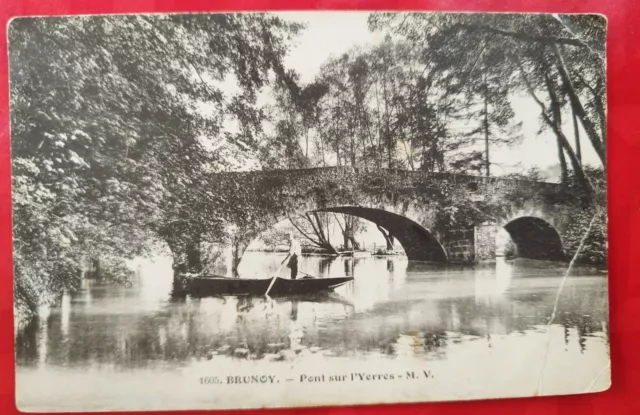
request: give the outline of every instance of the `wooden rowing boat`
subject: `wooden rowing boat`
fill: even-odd
[[[190,279],[187,283],[187,291],[194,296],[231,295],[264,295],[272,282],[272,278],[262,279],[253,279],[233,278],[214,276],[209,277],[195,277]],[[277,277],[274,282],[269,291],[269,296],[291,296],[310,295],[330,291],[353,280],[353,277],[318,278],[306,277],[294,280]]]

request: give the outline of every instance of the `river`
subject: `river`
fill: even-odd
[[[141,262],[131,286],[117,286],[86,280],[79,292],[64,295],[58,305],[46,310],[16,332],[17,404],[24,411],[72,411],[196,409],[282,405],[283,400],[295,405],[337,403],[467,399],[573,393],[606,389],[610,381],[606,274],[587,268],[575,268],[562,284],[566,265],[525,260],[507,261],[499,257],[496,263],[472,266],[451,266],[410,263],[405,258],[377,257],[355,259],[302,256],[300,270],[316,276],[354,276],[354,280],[327,298],[298,301],[238,298],[172,299],[171,265],[164,259]],[[243,277],[266,276],[275,270],[283,254],[246,252],[239,271]],[[366,373],[396,373],[395,388],[387,381],[358,383],[358,387],[311,383],[332,374]],[[397,380],[398,373],[411,369],[430,379],[423,381]],[[268,383],[264,385],[235,385],[234,375],[250,375],[235,379]]]

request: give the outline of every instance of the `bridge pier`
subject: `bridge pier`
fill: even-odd
[[[447,253],[449,262],[456,263],[473,263],[476,258],[474,234],[476,233],[472,227],[467,229],[460,229],[450,230],[446,232],[442,241],[442,245]]]
[[[483,224],[474,227],[474,242],[475,258],[476,262],[485,261],[493,261],[496,257],[496,237],[500,227],[494,224]]]
[[[496,236],[501,226],[494,224],[481,224],[472,228],[451,230],[445,233],[442,244],[448,255],[449,262],[456,263],[472,263],[495,260],[496,254]]]

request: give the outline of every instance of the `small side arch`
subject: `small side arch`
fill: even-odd
[[[518,256],[524,258],[554,261],[561,261],[566,260],[566,256],[563,247],[561,239],[556,229],[546,221],[536,217],[526,216],[512,220],[503,227],[509,234],[516,247]]]

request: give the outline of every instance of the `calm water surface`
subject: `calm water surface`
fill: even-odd
[[[172,299],[171,264],[161,260],[141,263],[134,284],[124,288],[86,280],[80,292],[65,295],[57,306],[46,311],[16,332],[18,403],[22,410],[52,410],[151,409],[152,405],[130,391],[139,384],[152,384],[154,375],[159,379],[172,373],[210,373],[212,368],[223,372],[239,362],[268,363],[269,367],[305,367],[321,358],[324,365],[346,361],[423,363],[435,368],[436,378],[453,382],[461,366],[472,375],[488,366],[499,372],[515,362],[526,361],[535,347],[539,356],[541,340],[547,339],[545,357],[566,369],[551,370],[547,380],[585,389],[600,381],[603,362],[608,361],[607,275],[588,269],[574,269],[562,290],[552,324],[548,328],[565,265],[522,260],[475,266],[441,266],[409,263],[405,258],[372,258],[352,259],[305,256],[300,260],[300,270],[318,276],[353,275],[355,279],[328,298],[290,300],[251,298]],[[239,269],[242,277],[265,277],[275,270],[283,254],[247,252]],[[207,407],[211,395],[188,392],[156,405],[159,409]],[[525,364],[526,381],[534,384],[538,379],[538,364]],[[118,379],[116,386],[93,378]],[[486,360],[486,366],[474,368],[477,360]],[[92,381],[84,382],[90,372]]]

